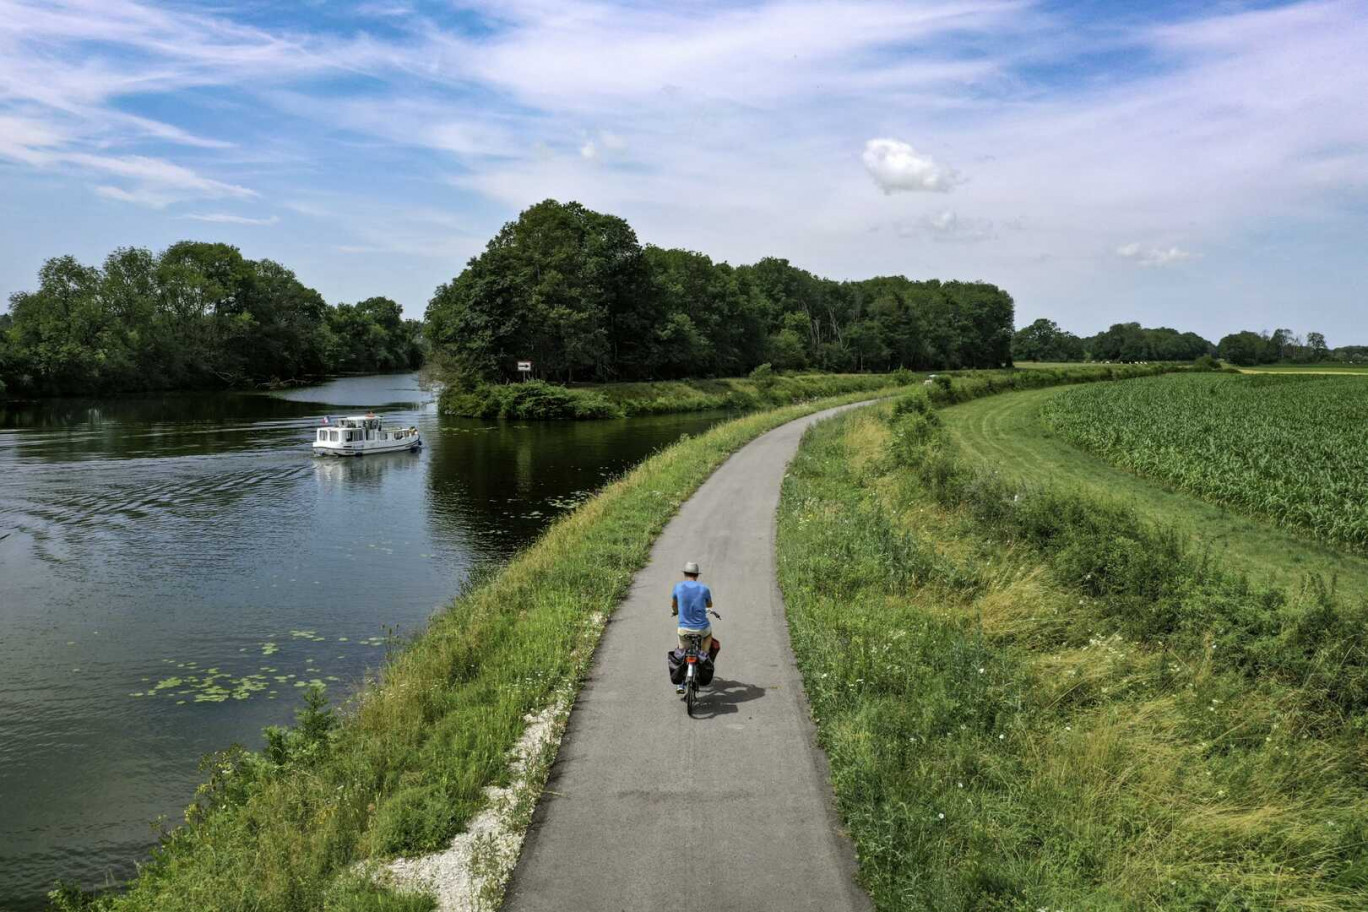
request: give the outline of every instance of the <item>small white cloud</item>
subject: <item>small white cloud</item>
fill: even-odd
[[[599,152],[597,145],[593,140],[589,140],[580,146],[579,152],[582,157],[587,160],[593,160],[598,158]]]
[[[1160,267],[1192,259],[1198,255],[1173,245],[1167,248],[1153,247],[1146,247],[1137,242],[1133,242],[1116,247],[1114,252],[1122,258],[1130,260],[1141,266],[1148,266]]]
[[[205,222],[261,226],[273,225],[279,222],[279,217],[274,215],[267,218],[256,218],[220,213],[211,213],[207,214],[188,214],[181,218]]]
[[[895,223],[895,229],[901,237],[928,236],[935,241],[948,242],[975,242],[993,239],[996,235],[993,222],[989,219],[961,216],[949,208],[925,216],[913,224]]]
[[[930,157],[919,154],[910,144],[894,139],[868,139],[861,159],[867,170],[886,195],[898,192],[947,192],[960,181],[958,173],[953,169],[938,163]]]

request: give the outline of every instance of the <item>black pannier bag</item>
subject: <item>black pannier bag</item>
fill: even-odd
[[[715,663],[710,655],[703,655],[699,657],[697,664],[696,676],[699,686],[708,686],[711,682],[714,676],[715,670]]]
[[[677,686],[683,684],[685,680],[686,670],[685,653],[682,649],[667,650],[667,663],[671,683]]]

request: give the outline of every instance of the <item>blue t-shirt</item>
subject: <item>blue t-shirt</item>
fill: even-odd
[[[710,628],[706,609],[713,604],[710,587],[693,580],[685,580],[676,584],[673,591],[673,597],[677,602],[679,611],[678,626],[685,629],[701,630]]]

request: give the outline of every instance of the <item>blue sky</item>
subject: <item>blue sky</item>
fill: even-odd
[[[0,296],[32,286],[43,259],[67,252],[94,263],[120,244],[161,248],[180,238],[223,240],[286,264],[334,303],[388,294],[418,318],[436,285],[453,277],[506,219],[548,196],[626,216],[644,242],[687,247],[736,264],[772,254],[836,279],[886,274],[996,281],[1016,296],[1019,324],[1045,315],[1082,334],[1128,319],[1219,335],[1242,328],[1323,331],[1332,345],[1368,342],[1368,1],[1216,4],[959,0],[905,3],[733,2],[608,3],[595,0],[396,0],[228,3],[115,0],[0,0]]]

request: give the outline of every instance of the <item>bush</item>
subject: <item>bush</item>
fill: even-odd
[[[543,381],[529,381],[523,383],[499,385],[482,384],[471,389],[448,388],[441,396],[440,406],[443,413],[468,417],[530,419],[578,419],[623,417],[623,411],[597,392],[586,390],[573,390]]]
[[[775,380],[775,374],[771,364],[767,363],[763,363],[754,369],[749,375],[749,379],[755,384],[757,388],[763,392],[767,392],[774,386]]]

